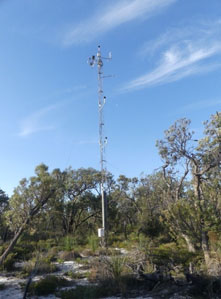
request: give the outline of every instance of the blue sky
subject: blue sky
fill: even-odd
[[[202,136],[202,122],[209,119],[210,115],[221,110],[221,0],[215,0],[74,0],[0,0],[0,96],[1,100],[0,119],[1,126],[0,187],[10,195],[21,179],[33,175],[35,166],[43,162],[51,169],[56,168],[64,169],[70,166],[75,169],[82,167],[93,167],[99,170],[97,83],[96,68],[92,69],[87,64],[88,57],[96,53],[99,44],[104,57],[111,51],[113,58],[111,62],[105,61],[104,70],[106,75],[113,74],[113,78],[104,79],[104,91],[107,98],[105,109],[105,134],[109,138],[106,152],[107,169],[115,175],[124,174],[130,177],[139,176],[142,172],[148,174],[162,165],[155,144],[156,140],[163,137],[163,132],[177,119],[184,117],[192,119],[192,127],[198,137]]]

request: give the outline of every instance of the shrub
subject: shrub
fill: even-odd
[[[108,256],[112,255],[112,251],[110,249],[106,248],[98,248],[95,253],[95,255],[102,256]]]
[[[168,270],[172,270],[177,266],[181,266],[184,268],[182,269],[188,268],[189,263],[194,260],[194,259],[197,255],[197,254],[189,252],[186,248],[182,248],[178,247],[175,243],[166,243],[168,244],[163,244],[156,248],[150,248],[147,253],[147,255],[150,259],[152,263],[160,267],[162,266],[163,267]]]
[[[50,251],[47,252],[46,259],[48,262],[53,262],[57,260],[57,248],[55,247],[52,248],[48,250]]]
[[[69,271],[65,273],[65,275],[73,279],[83,279],[88,277],[89,276],[89,272],[75,272]]]
[[[69,284],[69,282],[65,279],[63,278],[50,275],[38,281],[32,283],[29,289],[29,292],[33,295],[41,296],[42,295],[47,295],[55,293],[56,291],[59,287],[68,286]]]
[[[36,243],[32,242],[21,242],[15,246],[14,251],[15,253],[16,251],[16,258],[20,260],[27,260],[31,258],[33,253],[36,249]]]
[[[35,261],[30,261],[26,263],[25,264],[22,271],[25,274],[31,275],[30,274],[34,269],[36,266],[36,274],[40,274],[51,273],[55,272],[57,269],[56,265],[53,264],[43,259],[39,261],[35,267]]]
[[[59,260],[60,259],[64,261],[68,261],[77,259],[81,258],[81,256],[77,251],[73,251],[74,250],[70,251],[62,251],[58,253]]]
[[[86,245],[87,241],[87,238],[83,232],[82,234],[75,236],[68,235],[63,238],[62,237],[61,243],[60,241],[61,246],[59,246],[61,250],[69,251],[73,251],[72,250]]]
[[[91,249],[84,249],[83,251],[82,249],[81,255],[80,253],[81,257],[87,257],[95,255],[94,251],[93,253]]]
[[[88,277],[90,281],[103,281],[107,279],[111,279],[115,281],[115,284],[119,282],[122,276],[122,275],[126,273],[126,258],[119,256],[115,256],[111,257],[103,257],[99,259],[94,260],[92,264],[92,268],[89,277]]]
[[[11,271],[14,270],[14,264],[16,260],[16,257],[17,255],[13,253],[10,253],[6,258],[4,262],[3,263],[3,269],[7,271]]]
[[[94,286],[78,286],[74,289],[62,291],[61,290],[60,295],[61,299],[90,299],[101,298],[106,296],[115,295],[115,292],[113,295],[113,289],[112,291],[111,286],[106,287]]]
[[[76,243],[75,239],[69,236],[66,236],[64,240],[64,248],[66,251],[70,251],[74,249],[73,248]]]
[[[93,253],[95,253],[96,249],[97,250],[99,246],[99,237],[98,239],[97,235],[92,235],[88,237],[88,242],[89,246]]]
[[[126,258],[121,257],[117,256],[114,256],[109,259],[106,260],[107,265],[107,269],[110,275],[114,280],[118,280],[120,279],[122,275],[125,270]]]

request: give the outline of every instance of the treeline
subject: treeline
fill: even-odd
[[[131,178],[121,175],[115,180],[111,173],[106,173],[106,186],[108,205],[108,241],[111,246],[116,240],[137,240],[141,238],[148,240],[145,244],[148,250],[159,248],[164,244],[175,244],[176,248],[184,248],[191,254],[201,256],[208,271],[220,256],[221,242],[221,169],[221,113],[215,113],[205,124],[205,129],[203,138],[199,140],[194,140],[194,133],[189,129],[190,121],[186,119],[179,120],[166,131],[164,139],[157,141],[157,147],[162,160],[162,167],[156,172],[141,178]],[[10,198],[1,190],[0,195],[0,233],[1,251],[0,264],[2,264],[19,239],[25,237],[27,243],[29,239],[37,242],[41,240],[55,240],[58,241],[66,236],[73,236],[79,244],[84,244],[91,235],[97,235],[97,230],[101,225],[101,200],[100,187],[101,173],[93,168],[73,170],[71,167],[63,171],[55,169],[50,173],[46,165],[42,164],[36,167],[35,175],[29,179],[23,179]]]

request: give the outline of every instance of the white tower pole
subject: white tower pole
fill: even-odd
[[[98,46],[98,50],[96,58],[95,56],[90,57],[88,61],[89,63],[92,67],[96,64],[97,65],[98,77],[98,100],[99,122],[99,135],[100,157],[100,163],[101,177],[100,190],[101,194],[102,212],[102,228],[98,230],[98,234],[100,238],[101,237],[103,241],[103,245],[106,245],[107,227],[107,201],[105,189],[106,178],[105,155],[105,148],[107,141],[107,137],[104,137],[103,134],[104,120],[103,109],[106,101],[106,97],[103,94],[103,77],[104,79],[103,70],[103,59],[111,60],[111,54],[109,54],[109,57],[105,58],[101,56],[101,50],[100,46]]]
[[[103,132],[104,121],[103,110],[105,103],[105,99],[106,99],[103,95],[103,70],[102,72],[103,63],[101,55],[101,50],[99,45],[98,48],[97,57],[98,77],[98,99],[99,119],[99,137],[100,155],[100,159],[101,179],[101,185],[100,187],[101,191],[102,209],[102,227],[104,231],[104,236],[106,233],[106,228],[107,230],[106,223],[107,218],[106,215],[106,209],[105,207],[106,205],[105,186],[106,176],[104,164],[106,162],[104,158],[104,150],[105,146]]]

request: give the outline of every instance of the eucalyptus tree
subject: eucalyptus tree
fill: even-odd
[[[63,236],[70,234],[73,236],[85,236],[91,232],[95,232],[100,225],[101,219],[101,201],[100,186],[101,176],[100,172],[92,168],[86,168],[75,169],[69,168],[61,172],[58,168],[53,173],[53,177],[59,182],[59,186],[56,187],[56,195],[48,201],[39,217],[35,218],[32,227],[39,228],[39,232],[44,231],[44,238],[54,238],[58,239]],[[113,179],[111,174],[107,174],[107,181],[108,185],[107,192],[109,197],[113,183]],[[38,238],[42,238],[40,234]]]
[[[138,220],[138,233],[142,233],[147,236],[153,239],[157,237],[162,233],[166,233],[168,230],[165,224],[162,220],[162,213],[164,209],[164,205],[165,203],[164,198],[166,189],[166,185],[164,181],[162,172],[157,172],[153,174],[143,177],[139,180],[139,184],[136,191],[137,197],[137,203],[139,207]]]
[[[205,122],[204,138],[198,141],[193,139],[194,132],[189,130],[190,121],[185,118],[177,121],[169,129],[165,131],[165,139],[157,141],[157,146],[164,163],[163,169],[165,182],[167,183],[168,196],[166,200],[171,202],[167,210],[168,217],[177,233],[186,240],[189,248],[194,250],[194,243],[198,243],[203,252],[206,265],[208,266],[210,262],[210,255],[208,233],[212,226],[209,210],[214,210],[219,206],[214,207],[214,200],[207,196],[207,191],[211,183],[211,179],[212,173],[219,171],[221,157],[220,153],[221,133],[221,112],[211,116],[210,121]],[[185,182],[189,175],[191,178],[190,187],[187,193]],[[221,222],[217,217],[216,221]],[[181,168],[183,170],[179,176]]]
[[[135,177],[133,178],[129,178],[123,175],[120,175],[117,180],[111,193],[111,197],[110,201],[112,206],[113,211],[116,211],[114,216],[112,212],[113,219],[112,217],[110,225],[112,230],[116,232],[123,233],[126,240],[129,233],[136,227],[137,223],[137,215],[139,212],[139,207],[137,202],[136,189],[139,184],[139,180]]]
[[[63,229],[65,234],[71,233],[71,234],[75,233],[79,228],[88,224],[92,219],[94,220],[100,217],[100,213],[101,209],[99,197],[100,192],[99,188],[101,177],[100,172],[92,168],[87,168],[89,169],[82,168],[75,170],[70,168],[66,170],[64,186],[63,201],[63,216],[62,214]]]
[[[56,190],[58,183],[53,176],[53,175],[48,172],[48,167],[42,163],[41,165],[37,166],[35,170],[35,175],[29,179],[25,179],[21,180],[19,186],[15,189],[13,194],[9,201],[9,207],[6,215],[8,224],[11,230],[14,234],[14,236],[9,244],[7,248],[3,253],[0,258],[0,265],[2,264],[7,256],[13,249],[22,233],[26,230],[33,220],[33,218],[39,214],[47,203],[49,199],[55,196]]]

